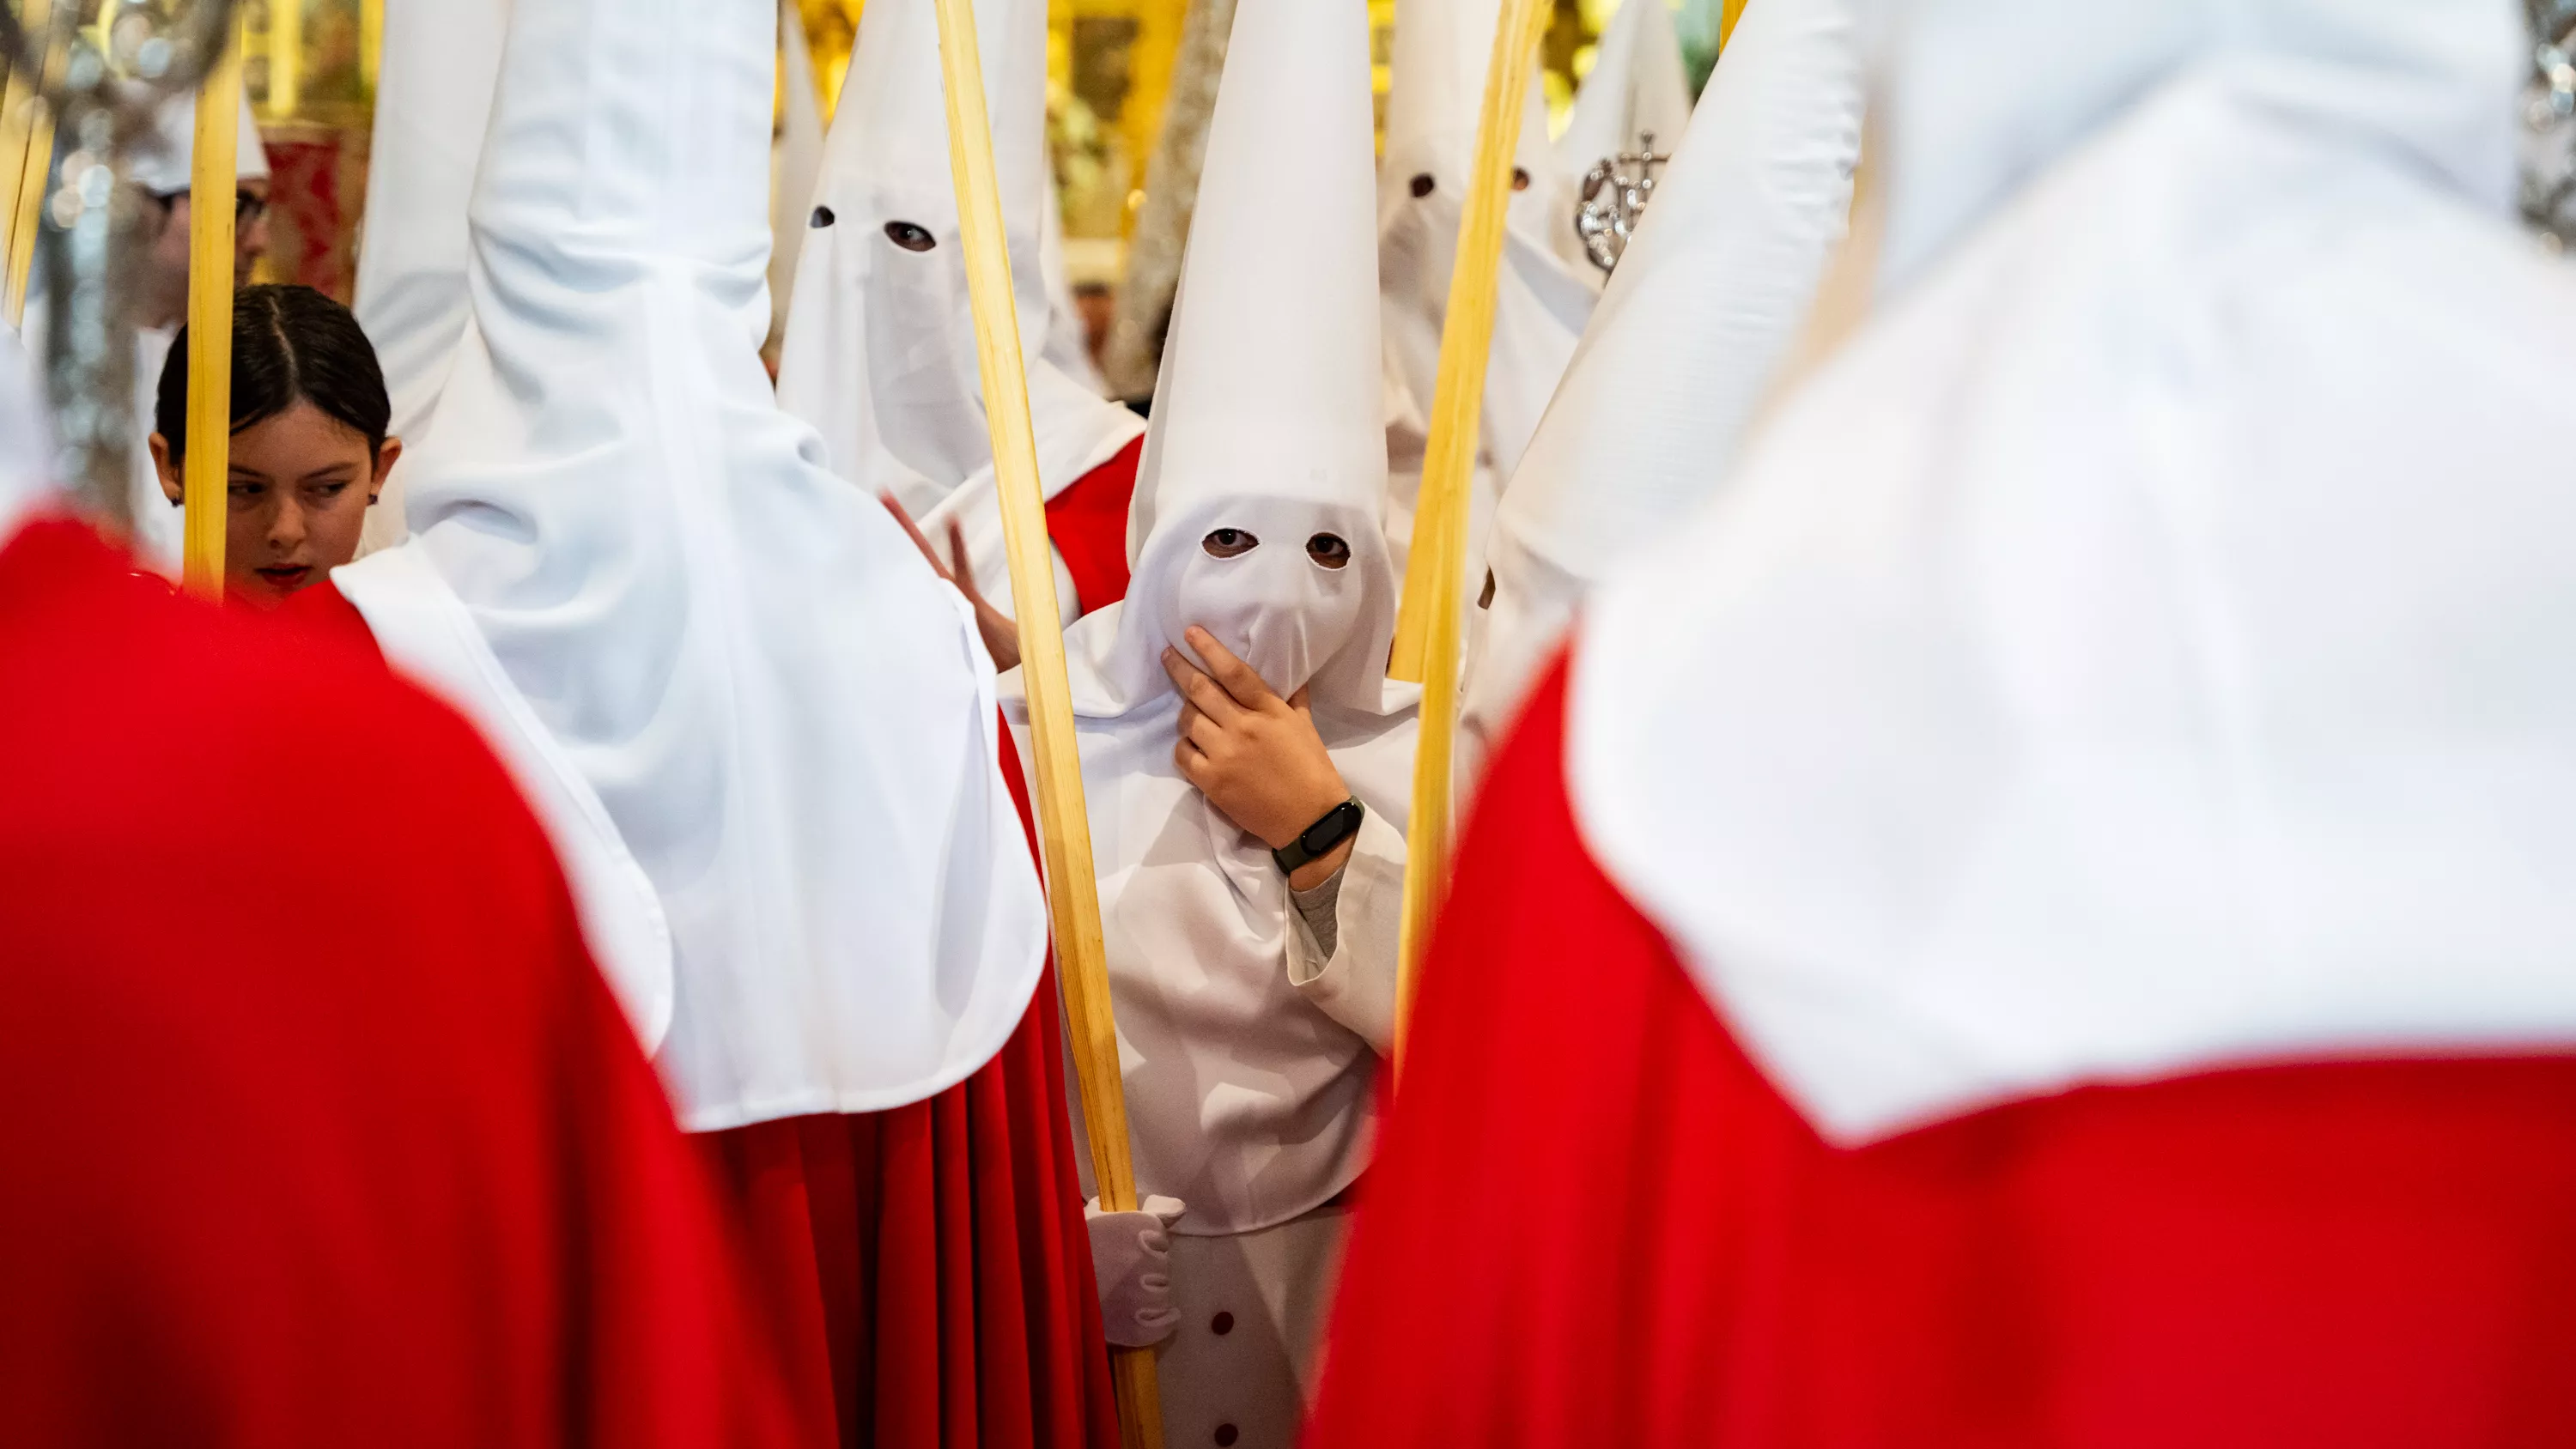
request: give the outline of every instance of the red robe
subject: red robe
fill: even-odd
[[[762,1230],[754,1238],[770,1248],[770,1279],[809,1384],[827,1382],[843,1449],[1114,1448],[1120,1441],[1069,1123],[1057,989],[1050,962],[1021,1024],[994,1060],[963,1083],[926,1101],[886,1112],[787,1119],[711,1135],[704,1141]],[[1086,613],[1118,600],[1127,588],[1125,528],[1142,439],[1049,500],[1047,523]],[[1014,743],[1003,730],[1004,775],[1036,846]],[[808,1392],[809,1416],[823,1403]]]
[[[1118,1431],[1070,1130],[1057,991],[1050,966],[1018,1028],[993,1061],[961,1084],[926,1101],[886,1112],[785,1118],[699,1138],[752,1230],[770,1315],[781,1324],[810,1446],[887,1449],[1115,1449]],[[1127,587],[1125,528],[1142,439],[1050,500],[1047,521],[1086,612],[1116,601]],[[327,583],[300,593],[287,607],[315,635],[373,648],[362,617]],[[1016,758],[1003,771],[1027,825],[1030,813]]]
[[[582,944],[569,896],[541,830],[468,726],[381,671],[299,646],[262,620],[205,608],[143,578],[83,526],[31,524],[0,552],[0,999],[0,1164],[0,1441],[31,1445],[373,1446],[786,1445],[790,1428],[767,1326],[746,1302],[728,1219]]]
[[[1926,1446],[2501,1446],[2576,1445],[2576,1061],[2561,1059],[2316,1064],[2224,1072],[2020,1102],[1852,1151],[1827,1146],[1751,1062],[1667,944],[1586,853],[1562,780],[1564,672],[1561,666],[1494,766],[1428,966],[1398,1102],[1364,1193],[1310,1440],[1315,1445]]]

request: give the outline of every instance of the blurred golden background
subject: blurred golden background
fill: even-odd
[[[250,0],[245,76],[276,171],[272,249],[263,279],[301,281],[347,299],[362,216],[374,84],[380,57],[382,0]],[[1072,270],[1091,279],[1115,278],[1139,207],[1178,53],[1187,0],[1051,0],[1050,125]],[[1544,54],[1549,99],[1559,125],[1592,58],[1594,42],[1620,0],[1558,0]],[[825,115],[829,115],[842,83],[863,0],[794,0],[804,20]],[[1677,15],[1696,83],[1713,61],[1721,0],[1677,0]],[[1386,48],[1399,0],[1371,0],[1381,101],[1386,83]]]

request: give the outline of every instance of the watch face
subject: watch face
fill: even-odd
[[[1355,803],[1346,801],[1329,812],[1301,838],[1301,843],[1310,854],[1319,854],[1334,847],[1355,827],[1358,808]]]
[[[1357,830],[1364,817],[1364,809],[1353,799],[1336,807],[1304,832],[1288,846],[1272,853],[1282,868],[1292,870],[1335,848]]]

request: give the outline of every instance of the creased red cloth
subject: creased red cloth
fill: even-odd
[[[1083,612],[1094,612],[1124,598],[1130,579],[1126,542],[1129,514],[1144,442],[1140,435],[1105,463],[1086,474],[1047,503],[1046,512],[1050,539],[1065,563]]]
[[[1864,1446],[2262,1446],[2538,1446],[2576,1443],[2576,1063],[2564,1059],[2311,1064],[2239,1071],[2020,1102],[1854,1151],[1829,1148],[1754,1067],[1664,940],[1598,869],[1578,833],[1563,781],[1565,669],[1559,666],[1491,773],[1430,958],[1398,1096],[1358,1217],[1309,1443],[1338,1449],[1422,1445],[1860,1449]]]
[[[468,726],[377,667],[305,649],[272,622],[178,597],[77,524],[50,520],[26,527],[0,555],[0,1021],[0,1441],[28,1446],[772,1446],[791,1442],[765,1321],[747,1305],[729,1223],[580,939],[571,901],[540,829]]]
[[[921,1103],[881,1113],[791,1118],[701,1138],[756,1224],[774,1310],[793,1344],[807,1422],[837,1422],[839,1445],[872,1449],[1117,1449],[1119,1432],[1071,1138],[1057,988],[1051,962],[1020,1025],[993,1060],[960,1085]],[[1003,771],[1035,849],[1033,824],[1013,740],[1000,729]]]
[[[805,1116],[695,1138],[747,1230],[758,1298],[780,1344],[805,1444],[900,1449],[1115,1449],[1119,1438],[1070,1130],[1057,989],[1050,963],[1021,1023],[991,1063],[957,1086],[924,1102],[882,1113]],[[1133,447],[1058,497],[1076,500],[1060,538],[1089,608],[1097,590],[1125,589],[1124,514],[1137,463]],[[292,596],[280,612],[309,647],[373,649],[363,618],[327,581]],[[999,730],[1005,778],[1036,845],[1014,746],[1007,728]],[[1098,524],[1115,498],[1115,581],[1096,571],[1108,537]]]
[[[925,1102],[883,1113],[791,1118],[701,1137],[754,1223],[775,1311],[788,1326],[809,1425],[837,1423],[837,1434],[807,1441],[893,1449],[1035,1446],[1115,1448],[1118,1433],[1066,1115],[1053,971],[1042,978],[1027,1017],[994,1060],[963,1083]]]

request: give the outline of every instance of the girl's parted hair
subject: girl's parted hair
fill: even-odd
[[[299,285],[257,285],[237,292],[234,313],[230,431],[236,433],[281,414],[302,400],[366,438],[372,455],[383,447],[390,423],[390,401],[376,352],[349,310],[318,291]],[[188,392],[188,329],[180,328],[158,383],[154,421],[174,460],[184,455]]]

